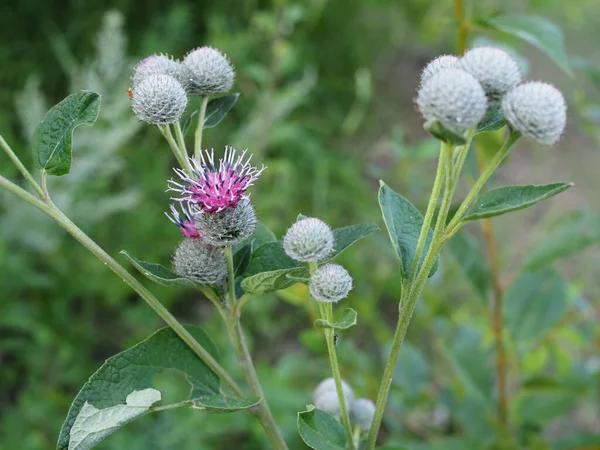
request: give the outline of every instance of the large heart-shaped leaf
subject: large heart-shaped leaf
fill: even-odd
[[[36,129],[33,140],[33,149],[34,158],[38,165],[50,175],[60,176],[68,173],[70,169],[72,160],[72,145],[74,129],[82,125],[91,125],[95,123],[99,113],[100,97],[98,93],[90,91],[81,91],[69,96],[49,110]]]
[[[509,15],[501,15],[482,21],[482,24],[499,31],[519,38],[533,45],[550,57],[557,65],[569,75],[573,75],[565,49],[564,38],[561,29],[554,23],[543,17],[530,15],[511,14]]]
[[[83,387],[73,402],[61,430],[57,446],[57,450],[87,450],[129,421],[148,411],[153,404],[160,399],[160,393],[154,383],[154,376],[166,369],[173,369],[184,374],[190,385],[190,398],[211,397],[219,394],[220,383],[218,378],[170,328],[163,328],[145,340],[133,347],[108,359]],[[216,348],[210,339],[198,326],[185,326],[193,336],[213,357],[218,358]],[[77,430],[76,443],[70,442],[76,436],[70,432]],[[134,414],[127,415],[130,409]]]
[[[528,185],[506,186],[489,190],[483,193],[477,200],[472,208],[463,219],[465,221],[471,221],[501,215],[510,212],[526,208],[560,193],[573,186],[573,183],[555,183],[546,185]]]
[[[309,410],[303,412],[299,412],[297,422],[299,434],[306,445],[315,450],[345,450],[346,440],[344,430],[341,424],[331,415],[319,409],[310,408]]]
[[[395,192],[387,185],[382,181],[380,181],[379,202],[385,224],[387,228],[393,247],[400,262],[402,279],[409,276],[415,255],[418,240],[424,221],[423,217],[416,207],[405,198]],[[425,248],[425,252],[431,243],[432,231],[428,230]],[[436,272],[438,265],[437,259],[429,275],[430,277]]]

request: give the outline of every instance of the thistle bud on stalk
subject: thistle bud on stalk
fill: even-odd
[[[502,100],[502,110],[506,119],[512,128],[544,145],[553,145],[558,141],[564,130],[566,123],[566,115],[567,107],[562,93],[550,84],[539,82],[527,82],[516,87],[507,93]]]
[[[334,416],[339,417],[341,414],[341,409],[337,392],[334,378],[330,377],[321,382],[314,391],[313,396],[313,402],[316,408],[320,409]],[[342,388],[344,399],[346,405],[351,405],[354,400],[354,394],[352,389],[346,382],[342,380]]]
[[[450,129],[461,133],[474,126],[478,123],[486,112],[487,102],[485,92],[479,83],[473,76],[462,70],[451,68],[447,68],[433,75],[425,81],[419,90],[416,102],[421,113],[426,120],[437,120]]]
[[[315,300],[325,303],[337,302],[347,297],[352,288],[352,278],[347,271],[342,266],[335,264],[326,264],[315,271],[310,280],[309,285],[309,289],[310,293]]]
[[[142,81],[151,76],[156,75],[170,75],[179,81],[186,90],[190,79],[189,69],[180,62],[167,55],[159,54],[155,54],[147,57],[139,62],[134,68],[133,74],[131,78],[131,83],[133,88],[137,87]]]
[[[425,66],[421,74],[421,85],[431,78],[434,75],[446,69],[451,68],[459,68],[459,57],[452,55],[441,55],[433,60]]]
[[[190,78],[188,92],[192,95],[200,95],[204,96],[219,93],[225,93],[230,91],[233,85],[235,77],[235,72],[228,58],[220,51],[211,47],[206,46],[190,51],[184,58],[183,63],[188,70]]]
[[[258,221],[255,210],[248,198],[242,198],[236,206],[217,212],[200,212],[196,217],[196,225],[205,241],[217,247],[231,246],[239,244],[253,235]]]
[[[521,74],[518,63],[505,51],[498,48],[485,46],[474,48],[470,50],[460,59],[459,64],[461,69],[474,76],[479,82],[488,96],[492,99],[498,99],[521,81]]]
[[[288,230],[283,239],[283,245],[285,253],[291,258],[297,261],[306,262],[316,262],[324,259],[332,253],[334,245],[334,236],[329,225],[317,218],[305,218],[294,223]]]
[[[178,246],[173,256],[173,268],[175,273],[181,276],[192,280],[198,283],[215,285],[221,283],[227,275],[227,265],[225,255],[221,249],[208,245],[200,239],[187,238]]]
[[[133,89],[132,108],[135,115],[141,120],[150,124],[159,126],[177,122],[181,117],[186,108],[188,100],[186,92],[179,81],[169,75],[159,74],[149,76],[142,81]]]
[[[361,398],[354,401],[351,406],[351,416],[354,423],[364,431],[369,430],[371,426],[376,408],[374,404],[370,399]]]

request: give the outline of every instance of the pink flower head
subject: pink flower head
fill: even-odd
[[[197,229],[191,213],[184,203],[180,203],[181,213],[176,209],[174,205],[170,205],[171,215],[165,213],[169,220],[179,227],[181,233],[184,237],[191,238],[200,238],[200,233]]]
[[[181,169],[174,169],[183,182],[179,183],[170,180],[169,190],[178,192],[183,196],[174,200],[185,201],[197,206],[200,210],[212,213],[235,207],[242,198],[247,197],[246,191],[260,175],[265,168],[264,164],[260,169],[252,166],[250,162],[252,155],[244,160],[247,150],[245,150],[236,156],[236,149],[227,146],[223,157],[219,161],[218,171],[214,163],[214,151],[205,150],[205,154],[201,154],[200,160],[191,159],[193,170],[191,177]]]

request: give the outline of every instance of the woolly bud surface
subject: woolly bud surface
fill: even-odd
[[[374,417],[375,409],[376,409],[375,405],[370,399],[361,398],[354,401],[351,407],[351,413],[352,419],[356,425],[357,425],[363,430],[369,430],[371,426]]]
[[[330,377],[321,382],[314,391],[313,396],[313,402],[316,408],[320,409],[332,415],[339,417],[341,414],[341,410],[334,379]],[[353,404],[354,400],[354,394],[352,389],[346,382],[342,380],[342,389],[345,402],[348,409]]]
[[[333,302],[337,302],[342,299],[347,297],[352,288],[352,278],[347,271],[342,266],[335,264],[326,264],[315,271],[309,283],[309,291],[315,300],[326,303]]]
[[[143,59],[135,66],[131,80],[133,88],[137,86],[145,79],[153,75],[170,75],[177,79],[185,89],[188,85],[190,77],[189,74],[189,69],[180,62],[167,55],[159,54],[154,54]]]
[[[506,119],[514,129],[544,145],[553,145],[558,141],[565,128],[567,107],[562,93],[550,84],[539,82],[529,82],[517,86],[506,94],[502,101],[502,110]]]
[[[291,226],[286,233],[283,239],[283,247],[286,254],[291,258],[297,261],[306,262],[316,262],[325,258],[332,252],[334,245],[334,236],[332,231],[328,224],[317,218],[307,218],[298,221]]]
[[[493,98],[499,98],[509,90],[518,84],[521,80],[521,74],[518,63],[505,51],[494,47],[478,47],[468,51],[460,60],[460,68],[474,76],[479,82],[489,96]]]
[[[177,122],[181,117],[186,108],[188,100],[185,90],[179,82],[172,76],[159,74],[150,76],[143,80],[138,86],[133,89],[132,108],[135,115],[142,121],[155,125],[163,125]]]
[[[190,81],[188,90],[191,95],[210,95],[218,93],[225,93],[231,90],[235,77],[235,72],[228,58],[218,50],[207,46],[198,48],[189,52],[185,57],[183,63],[189,71]]]
[[[256,213],[249,199],[247,198],[242,198],[235,207],[216,212],[206,212],[204,211],[196,215],[196,226],[200,232],[203,239],[210,244],[218,247],[231,246],[238,244],[242,242],[254,234],[256,228],[257,218]]]
[[[225,255],[221,249],[206,244],[201,239],[193,238],[183,240],[177,248],[173,256],[173,268],[176,274],[202,284],[218,284],[223,281],[227,274],[227,265]]]
[[[477,80],[471,75],[462,70],[450,68],[443,70],[432,76],[421,86],[417,98],[417,104],[421,113],[426,120],[438,120],[447,127],[458,132],[463,132],[477,124],[481,119],[486,111],[487,103],[485,92]]]
[[[425,83],[429,79],[434,75],[445,69],[452,68],[459,68],[459,57],[452,55],[443,55],[436,58],[426,65],[421,74],[421,84]]]

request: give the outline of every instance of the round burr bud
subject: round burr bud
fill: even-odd
[[[334,236],[329,225],[317,218],[307,218],[298,221],[291,226],[286,233],[283,240],[283,245],[285,253],[291,258],[297,261],[306,262],[316,262],[324,259],[331,254],[334,246]]]
[[[134,88],[140,84],[145,79],[153,75],[170,75],[177,79],[186,90],[190,79],[189,70],[181,62],[174,59],[170,56],[161,54],[153,54],[140,61],[134,68],[133,74],[131,78],[132,87]]]
[[[309,289],[310,293],[315,300],[326,303],[335,302],[347,297],[352,288],[352,278],[347,271],[342,266],[335,264],[326,264],[315,271],[310,280],[309,285]]]
[[[221,283],[227,275],[227,267],[226,258],[222,250],[206,244],[201,239],[195,238],[189,238],[182,241],[176,250],[173,256],[173,268],[176,274],[198,283],[212,285]]]
[[[341,413],[341,410],[334,379],[330,377],[321,382],[314,391],[313,396],[313,402],[316,408],[320,409],[334,416],[340,417]],[[354,394],[351,387],[346,382],[342,380],[342,389],[345,403],[347,408],[350,408],[354,400]]]
[[[562,93],[551,85],[540,82],[527,82],[516,87],[507,93],[502,100],[502,110],[506,119],[513,129],[545,145],[553,145],[558,141],[565,128],[567,107]]]
[[[235,77],[235,72],[228,58],[220,51],[211,47],[206,46],[190,51],[185,57],[183,63],[189,71],[190,80],[188,91],[191,95],[210,95],[218,93],[225,93],[230,91],[233,85]]]
[[[521,81],[521,74],[518,63],[505,51],[498,48],[486,46],[474,48],[468,51],[460,60],[460,68],[474,76],[479,82],[485,91],[487,95],[494,99],[498,99]]]
[[[352,419],[356,425],[365,431],[370,429],[374,417],[375,409],[376,409],[375,405],[370,399],[361,398],[354,401],[351,407],[351,413]]]
[[[423,70],[421,74],[421,85],[434,75],[445,69],[452,68],[459,68],[459,57],[452,55],[443,55],[436,58],[427,64]]]
[[[432,76],[421,86],[417,98],[417,104],[421,113],[426,120],[437,120],[452,130],[461,133],[474,126],[479,122],[485,113],[487,105],[485,93],[478,81],[471,75],[459,69],[445,69]]]
[[[159,126],[177,122],[181,117],[186,108],[188,100],[186,92],[182,86],[174,77],[167,75],[153,75],[148,77],[141,82],[133,89],[132,108],[135,115],[141,120],[148,123]]]
[[[210,244],[217,247],[232,246],[240,243],[252,236],[256,228],[257,220],[256,213],[249,199],[245,197],[238,202],[236,206],[215,212],[201,211],[196,216],[196,225],[203,239]]]

